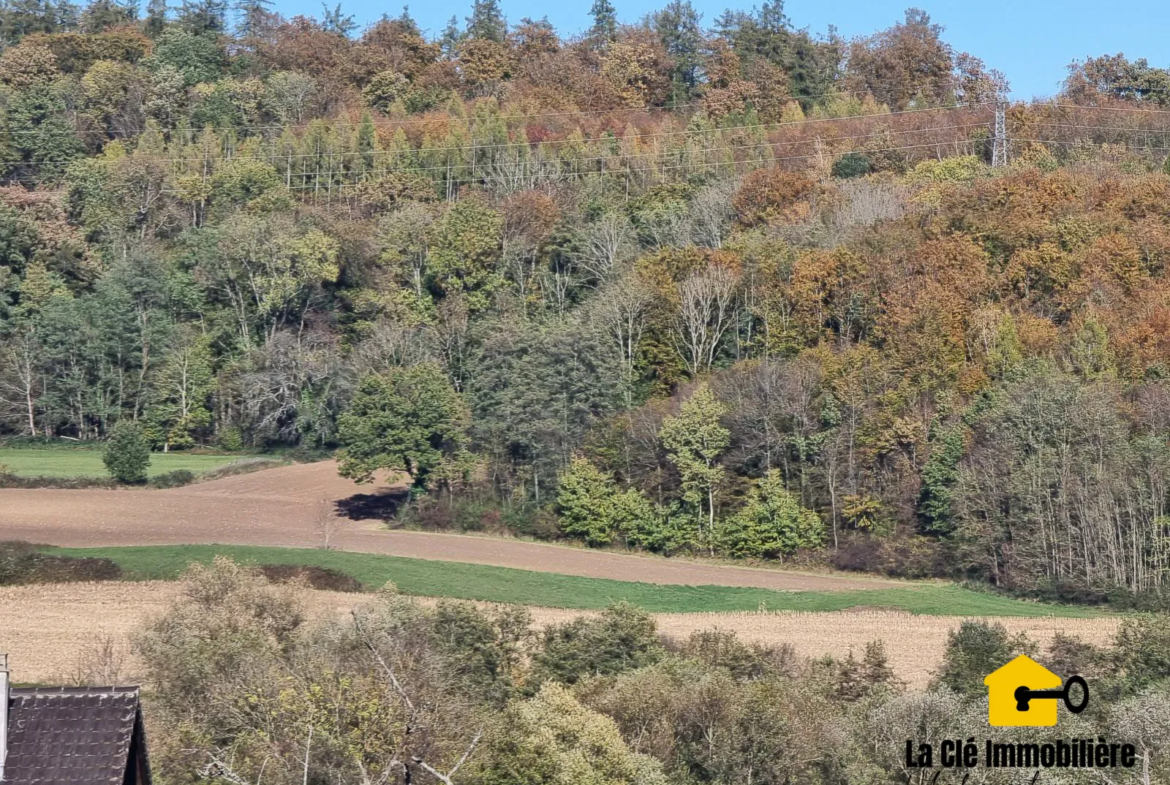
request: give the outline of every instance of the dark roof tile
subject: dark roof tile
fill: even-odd
[[[9,704],[8,755],[4,771],[5,785],[121,785],[124,776],[139,709],[139,689],[135,687],[21,688],[11,690]]]

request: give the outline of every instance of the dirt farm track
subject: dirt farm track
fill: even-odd
[[[0,540],[17,540],[71,547],[179,544],[224,544],[303,547],[321,546],[321,515],[332,516],[331,545],[342,550],[499,566],[583,576],[666,584],[739,586],[784,590],[854,590],[899,584],[875,578],[807,574],[644,557],[497,538],[385,530],[378,520],[351,520],[337,515],[334,505],[379,492],[374,486],[360,486],[338,476],[334,462],[292,465],[168,490],[102,490],[0,489]]]

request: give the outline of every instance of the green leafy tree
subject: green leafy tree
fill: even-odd
[[[185,85],[189,87],[205,82],[213,82],[220,76],[224,58],[224,54],[214,36],[196,34],[188,30],[177,27],[172,27],[165,30],[157,40],[149,65],[153,68],[172,67],[183,75]]]
[[[195,433],[212,425],[212,414],[208,405],[215,386],[212,364],[213,360],[208,336],[182,336],[168,353],[154,380],[152,400],[146,414],[148,424],[145,435],[155,444],[162,446],[165,453],[173,447],[184,448],[195,445]]]
[[[919,512],[928,531],[939,533],[949,532],[954,526],[952,508],[954,487],[960,476],[959,465],[963,455],[966,439],[966,429],[961,423],[938,428],[932,435],[932,451],[922,471],[922,488],[919,499]]]
[[[249,38],[259,35],[271,21],[274,15],[269,9],[273,4],[273,0],[239,0],[235,5],[238,20],[236,28],[236,35],[241,38]]]
[[[460,29],[456,15],[452,15],[439,38],[439,44],[443,57],[449,60],[456,58],[459,46],[464,37],[464,33]]]
[[[557,474],[565,467],[593,424],[616,406],[620,393],[616,358],[586,325],[571,323],[545,328],[528,321],[510,320],[493,324],[492,334],[484,340],[481,349],[469,364],[467,391],[475,413],[472,433],[477,445],[490,454],[509,456],[508,463],[519,471],[520,482],[531,487],[533,498],[540,504],[541,494],[552,488]]]
[[[167,26],[168,6],[167,0],[148,0],[144,25],[144,32],[152,38],[156,38],[161,35]]]
[[[479,781],[488,785],[665,785],[667,780],[658,761],[649,756],[634,753],[628,748],[614,720],[581,704],[568,689],[559,684],[550,683],[543,686],[536,696],[510,706],[501,723],[499,733],[488,741]]]
[[[323,3],[322,28],[327,31],[343,37],[348,37],[358,26],[353,16],[344,14],[340,3],[337,3],[333,9],[329,8],[328,4]]]
[[[1035,646],[1022,634],[1012,637],[1002,624],[966,620],[961,623],[958,629],[950,631],[942,663],[936,677],[939,684],[963,695],[976,696],[984,694],[983,680],[987,675],[1021,654],[1035,654]]]
[[[702,15],[695,9],[689,0],[673,0],[652,16],[653,27],[667,53],[673,61],[672,90],[674,102],[687,101],[699,85],[704,41],[701,26]]]
[[[83,154],[84,149],[66,115],[67,97],[58,85],[38,84],[15,92],[9,99],[7,107],[7,135],[11,138],[16,160],[7,163],[8,172],[26,172],[30,175],[51,180],[61,177],[72,160]]]
[[[718,538],[723,550],[734,556],[747,556],[759,558],[778,558],[800,549],[817,547],[825,541],[825,527],[818,514],[801,506],[797,497],[785,488],[782,472],[776,468],[767,473],[751,491],[745,505],[721,527]]]
[[[428,264],[432,285],[441,296],[464,293],[470,308],[477,311],[486,308],[490,302],[490,296],[502,283],[498,270],[502,252],[501,243],[503,220],[497,212],[478,200],[468,199],[457,203],[439,220],[432,226]]]
[[[568,468],[560,475],[556,503],[559,525],[563,533],[584,538],[591,545],[607,544],[620,535],[637,538],[656,524],[659,518],[652,503],[636,489],[620,490],[611,475],[599,469],[587,459],[578,458],[573,460]]]
[[[659,661],[665,653],[658,639],[655,620],[644,611],[625,602],[609,606],[598,618],[579,618],[561,625],[553,625],[545,629],[540,649],[534,656],[533,683],[551,680],[570,685],[589,675],[609,676],[647,666]]]
[[[614,498],[617,490],[613,478],[586,459],[579,458],[573,460],[567,470],[560,475],[556,506],[561,530],[567,534],[584,538],[588,544],[604,544],[610,542],[614,535]]]
[[[426,489],[433,475],[444,476],[463,456],[467,418],[465,405],[440,367],[432,362],[411,367],[396,368],[381,374],[368,375],[361,380],[351,405],[339,418],[339,436],[344,446],[339,453],[340,475],[365,483],[370,481],[377,470],[406,472],[416,490]]]
[[[594,0],[589,13],[593,21],[588,35],[598,44],[604,45],[616,39],[617,31],[617,24],[616,9],[609,0]]]
[[[118,423],[113,429],[103,454],[103,461],[111,476],[123,483],[141,484],[145,482],[150,464],[150,448],[142,428],[138,423],[127,420]]]
[[[833,163],[831,173],[834,178],[849,179],[863,176],[869,174],[873,169],[871,159],[863,153],[854,151],[845,154],[836,159]]]
[[[725,472],[718,459],[730,444],[730,431],[721,425],[720,418],[726,413],[726,409],[711,392],[706,383],[702,383],[682,406],[678,415],[665,418],[659,433],[660,440],[669,453],[669,458],[679,472],[684,503],[694,512],[699,542],[714,547],[713,536],[715,528],[716,495]]]
[[[198,36],[206,34],[218,34],[226,31],[226,21],[228,5],[226,0],[184,0],[180,7],[177,19],[178,24],[190,33]]]
[[[504,44],[507,32],[507,25],[498,0],[474,0],[472,14],[466,19],[467,23],[466,36],[472,39],[489,40]]]

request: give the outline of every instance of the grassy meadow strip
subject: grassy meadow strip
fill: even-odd
[[[103,452],[99,449],[42,449],[17,447],[13,448],[0,448],[0,466],[5,467],[6,472],[22,477],[44,477],[61,478],[82,477],[105,478],[109,473],[103,463]],[[170,452],[172,453],[152,453],[149,474],[155,476],[181,470],[201,474],[241,459],[241,455]]]
[[[392,581],[403,593],[420,596],[441,597],[575,609],[599,609],[622,599],[654,613],[680,613],[773,610],[814,611],[839,611],[854,608],[883,608],[927,615],[1026,617],[1053,616],[1086,618],[1100,614],[1088,608],[1035,603],[987,594],[948,584],[910,584],[897,588],[831,592],[787,592],[744,587],[663,585],[574,576],[490,566],[327,550],[219,545],[184,545],[51,549],[60,555],[102,557],[115,561],[129,580],[174,580],[190,562],[209,562],[219,553],[245,563],[291,565],[314,565],[345,572],[371,590]]]

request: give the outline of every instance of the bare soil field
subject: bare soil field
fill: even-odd
[[[663,584],[739,586],[781,590],[838,591],[906,585],[873,577],[803,573],[631,555],[501,538],[385,530],[380,520],[354,519],[338,513],[373,503],[388,487],[361,486],[338,476],[335,462],[292,465],[168,490],[32,489],[0,489],[0,539],[76,547],[187,544],[228,544],[319,548],[323,543],[323,528],[329,528],[330,544],[337,549],[445,561],[463,562],[582,576]]]
[[[129,635],[152,616],[159,614],[180,590],[179,583],[109,583],[44,585],[0,588],[0,651],[8,651],[15,680],[22,682],[66,683],[93,666],[95,659],[104,657],[103,644],[119,659],[117,671],[119,681],[135,683],[141,680],[141,669],[129,652]],[[925,686],[942,657],[948,632],[959,625],[960,617],[920,616],[882,610],[826,613],[779,612],[745,613],[657,614],[660,632],[681,639],[698,630],[713,629],[734,632],[744,641],[768,644],[791,644],[800,657],[845,657],[852,648],[859,657],[867,641],[884,640],[894,673],[911,686]],[[1044,647],[1058,630],[1096,644],[1108,644],[1115,634],[1120,619],[995,618],[1013,633],[1024,632]],[[310,616],[343,613],[370,599],[369,595],[305,591]],[[584,612],[532,607],[533,620],[539,625],[565,621]]]

